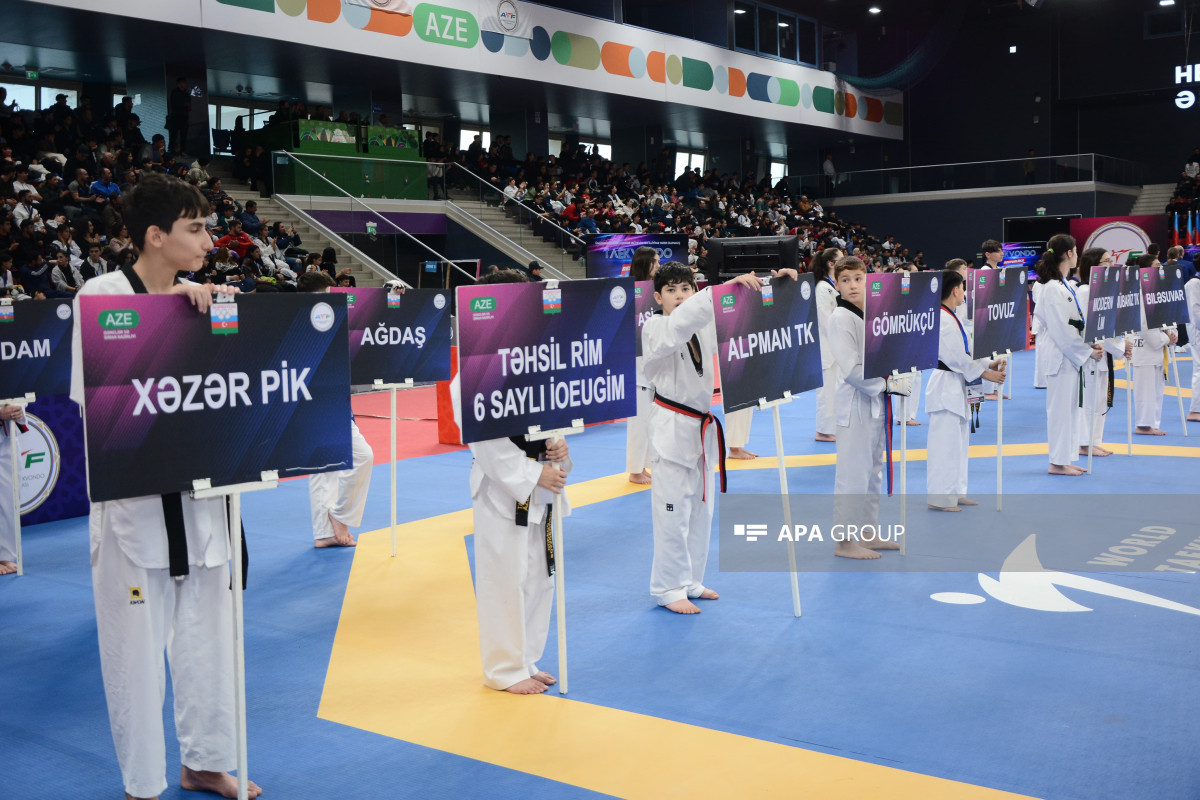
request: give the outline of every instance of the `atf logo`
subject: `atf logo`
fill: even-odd
[[[130,586],[129,589],[130,605],[140,605],[146,603],[140,586]]]
[[[497,17],[499,24],[503,27],[506,32],[511,33],[515,31],[519,24],[519,19],[517,10],[515,4],[510,0],[502,0],[497,7]]]
[[[27,431],[19,434],[16,444],[18,448],[18,479],[21,514],[27,514],[42,505],[54,490],[60,474],[61,460],[59,447],[55,437],[46,423],[38,417],[26,412]]]
[[[744,537],[747,542],[755,542],[761,537],[766,537],[768,533],[768,526],[765,524],[734,524],[734,536]]]
[[[99,323],[102,328],[108,330],[124,330],[136,328],[140,321],[139,314],[134,310],[118,310],[114,309],[102,311],[99,316]]]

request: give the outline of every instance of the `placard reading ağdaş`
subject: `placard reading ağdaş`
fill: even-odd
[[[450,292],[446,290],[407,290],[401,293],[382,288],[334,288],[329,292],[343,294],[347,297],[350,352],[351,384],[370,384],[377,380],[387,383],[400,383],[408,379],[418,382],[448,380],[450,376]]]

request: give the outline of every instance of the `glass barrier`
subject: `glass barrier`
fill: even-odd
[[[1143,181],[1143,170],[1140,163],[1096,154],[1071,155],[870,170],[841,173],[831,178],[820,173],[788,177],[789,191],[794,194],[806,194],[819,198],[839,196],[861,196],[1029,185],[1096,181],[1126,186],[1141,186]]]

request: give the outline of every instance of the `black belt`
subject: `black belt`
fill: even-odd
[[[719,452],[720,492],[726,492],[726,471],[725,444],[722,425],[719,420],[710,413],[702,412],[663,397],[655,391],[653,400],[655,404],[688,417],[700,420],[701,424],[700,429],[702,468],[702,501],[706,499],[706,494],[708,471],[706,457],[705,437],[707,429],[710,424],[716,424]]]

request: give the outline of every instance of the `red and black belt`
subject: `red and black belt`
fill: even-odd
[[[706,457],[705,437],[710,424],[716,426],[719,454],[720,492],[726,492],[726,473],[725,444],[722,425],[718,419],[710,413],[702,412],[666,398],[655,392],[654,403],[662,407],[701,422],[700,431],[703,482],[702,495],[702,501],[706,501],[706,495],[708,471]]]

